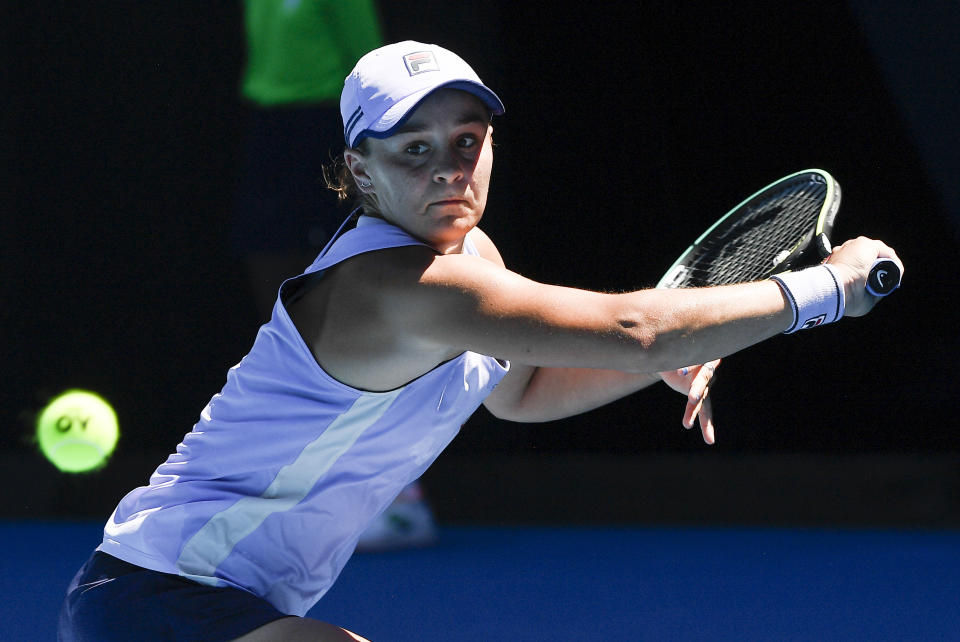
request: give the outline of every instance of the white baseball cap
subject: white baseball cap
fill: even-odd
[[[352,148],[364,137],[387,138],[428,94],[441,87],[454,88],[469,92],[479,98],[494,115],[504,114],[503,104],[493,91],[486,87],[470,66],[456,54],[439,46],[411,41],[405,41],[384,46],[365,54],[346,78],[340,102],[346,144]]]

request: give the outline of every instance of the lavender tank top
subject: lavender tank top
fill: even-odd
[[[335,380],[321,368],[301,338],[279,295],[270,321],[261,328],[250,352],[228,372],[226,384],[202,411],[199,421],[145,485],[125,495],[106,524],[99,550],[141,567],[183,576],[207,585],[236,587],[263,597],[285,613],[303,616],[331,586],[350,557],[363,529],[407,484],[420,477],[507,372],[510,364],[467,351],[398,389],[385,392],[360,391]],[[399,228],[378,219],[361,217],[360,225],[338,237],[303,274],[316,274],[357,254],[387,248],[422,244]],[[468,234],[463,252],[478,254]]]

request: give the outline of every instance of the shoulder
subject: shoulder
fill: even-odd
[[[429,330],[431,323],[423,321],[425,316],[433,320],[445,315],[447,307],[475,306],[478,300],[487,297],[506,271],[499,253],[486,235],[471,237],[480,255],[439,254],[427,246],[406,246],[379,250],[359,255],[341,263],[331,272],[329,281],[330,293],[340,306],[347,308],[355,307],[377,312],[376,320],[395,332],[403,328],[414,329],[417,334]]]
[[[496,246],[487,234],[478,227],[475,227],[468,236],[477,249],[481,257],[490,261],[501,267],[505,267],[504,262]]]
[[[505,268],[501,256],[491,239],[478,228],[468,232],[478,254],[439,254],[428,246],[414,245],[377,250],[355,256],[337,265],[329,274],[313,298],[319,306],[314,309],[327,311],[327,323],[333,315],[339,318],[338,327],[348,326],[367,335],[382,334],[393,342],[402,342],[406,339],[427,344],[438,341],[447,346],[450,338],[443,327],[472,325],[476,314],[487,307],[502,311],[509,306],[500,299],[517,292],[518,300],[529,301],[529,281]],[[317,314],[318,321],[324,318]]]
[[[398,295],[412,295],[414,290],[428,286],[426,294],[438,287],[445,287],[460,292],[489,284],[491,276],[505,271],[504,262],[496,246],[487,234],[478,228],[473,228],[467,235],[477,251],[477,255],[464,253],[440,254],[426,246],[416,245],[385,249],[355,257],[344,266],[345,280],[361,287],[372,295],[385,297],[395,302]],[[401,296],[400,300],[410,301]]]
[[[406,337],[428,343],[438,341],[446,347],[451,339],[444,329],[454,326],[462,329],[474,324],[476,315],[486,308],[505,309],[500,299],[529,285],[527,280],[505,268],[501,255],[489,237],[475,227],[469,234],[477,253],[439,254],[423,245],[387,249],[356,257],[342,267],[339,295],[363,303],[363,307],[377,312],[376,317],[382,328],[388,328],[395,338]]]

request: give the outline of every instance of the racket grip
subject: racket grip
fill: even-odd
[[[897,265],[893,260],[885,258],[879,258],[873,264],[868,275],[866,286],[867,291],[871,294],[878,297],[886,296],[899,287],[901,280],[901,271]]]

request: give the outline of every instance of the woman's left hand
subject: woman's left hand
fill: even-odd
[[[682,422],[687,429],[692,428],[698,417],[704,441],[708,444],[714,444],[715,436],[711,404],[708,397],[710,390],[710,384],[716,368],[720,363],[719,359],[704,364],[660,373],[661,378],[669,387],[687,396],[687,402]]]

